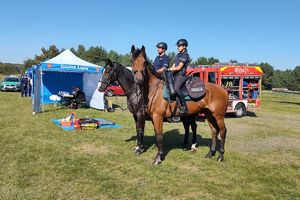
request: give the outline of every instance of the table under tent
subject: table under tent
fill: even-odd
[[[72,87],[76,86],[82,89],[85,94],[86,98],[86,105],[97,109],[104,110],[104,94],[99,92],[97,88],[98,88],[99,81],[102,77],[103,67],[90,63],[79,58],[75,55],[68,49],[63,52],[57,56],[51,59],[41,63],[33,67],[34,92],[33,99],[33,114],[44,111],[44,105],[49,104],[58,104],[52,97],[63,91],[67,92],[71,92]]]

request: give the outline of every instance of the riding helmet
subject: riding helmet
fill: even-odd
[[[188,45],[188,41],[185,39],[179,39],[176,44],[178,46],[186,46],[187,48]]]
[[[157,48],[161,48],[167,50],[168,47],[166,43],[164,42],[159,42],[156,46]]]

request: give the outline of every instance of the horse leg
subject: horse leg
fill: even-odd
[[[136,129],[136,133],[137,139],[136,137],[137,144],[135,148],[134,147],[133,151],[136,152],[136,150],[138,147],[139,142],[138,131],[138,123],[137,116],[135,115],[133,115],[135,122]]]
[[[193,135],[192,141],[192,145],[191,149],[192,151],[196,151],[197,149],[196,150],[197,140],[197,124],[195,118],[195,116],[191,116],[190,119],[190,123]]]
[[[210,112],[207,116],[208,123],[211,129],[212,135],[212,141],[211,145],[210,150],[205,157],[207,158],[211,158],[211,157],[215,156],[216,149],[217,137],[219,128],[218,127],[215,119],[211,114]]]
[[[189,128],[190,124],[189,120],[187,116],[182,116],[180,117],[184,127],[185,131],[184,137],[184,141],[182,145],[183,149],[183,150],[187,150],[189,135]]]
[[[143,140],[144,136],[144,132],[145,120],[144,116],[142,112],[138,112],[136,116],[135,117],[136,126],[137,138],[137,145],[134,149],[135,154],[138,155],[142,153],[144,149]]]
[[[219,130],[221,141],[220,146],[219,155],[217,159],[217,161],[222,161],[224,160],[225,144],[225,140],[227,131],[224,121],[224,117],[222,117],[217,119],[217,123],[219,128]]]
[[[156,137],[158,152],[154,160],[153,164],[156,165],[160,164],[162,162],[163,158],[163,119],[162,117],[158,115],[154,115],[152,118],[152,122],[153,124]]]

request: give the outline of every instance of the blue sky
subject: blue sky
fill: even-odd
[[[145,45],[148,56],[153,59],[156,55],[156,43],[162,41],[168,42],[169,51],[176,51],[175,42],[181,38],[186,38],[189,42],[189,55],[194,59],[200,56],[215,56],[225,63],[231,59],[236,59],[240,62],[254,63],[267,62],[271,64],[277,69],[291,69],[300,64],[300,1],[294,0],[248,0],[210,0],[205,1],[199,0],[174,1],[153,0],[149,1],[135,0],[117,0],[113,1],[95,0],[53,0],[49,1],[33,0],[22,1],[10,0],[2,0],[0,16],[0,62],[22,63],[26,59],[40,53],[40,48],[54,44],[59,48],[72,48],[82,44],[87,48],[91,46],[102,46],[109,50],[114,50],[122,54],[128,53],[132,44],[138,46]]]

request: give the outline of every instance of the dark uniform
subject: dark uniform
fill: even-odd
[[[174,72],[174,85],[175,91],[180,99],[181,103],[185,103],[183,93],[182,95],[181,88],[186,81],[187,80],[186,73],[187,67],[190,61],[190,58],[188,53],[186,49],[184,52],[180,53],[177,54],[175,58],[175,64],[176,68],[178,66],[180,62],[184,63],[184,64],[180,71],[178,71]],[[183,102],[182,100],[183,98]]]
[[[23,75],[21,79],[21,96],[24,97],[24,96],[27,97],[28,82],[28,80],[27,76]]]
[[[156,71],[162,68],[163,67],[168,68],[169,64],[169,57],[165,54],[162,56],[157,56],[154,61],[153,64],[154,67]]]

